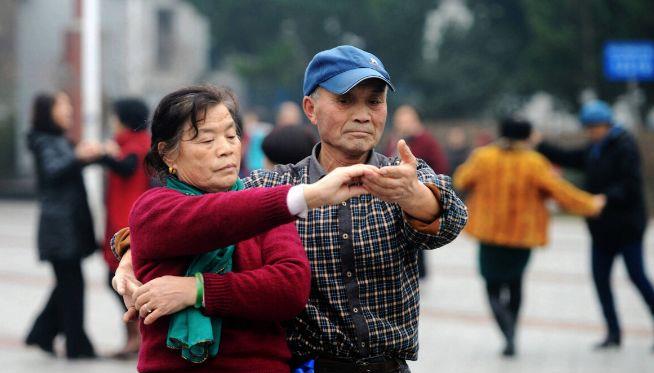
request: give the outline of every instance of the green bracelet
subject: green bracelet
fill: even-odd
[[[198,272],[196,274],[195,272],[196,286],[197,291],[196,296],[196,301],[194,307],[197,308],[201,308],[203,304],[204,292],[204,281],[202,273]]]

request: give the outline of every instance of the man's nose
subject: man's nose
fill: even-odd
[[[353,119],[355,122],[362,123],[366,123],[370,121],[371,120],[371,116],[369,110],[366,105],[362,104],[358,104],[360,105],[357,105],[353,108],[354,112]]]

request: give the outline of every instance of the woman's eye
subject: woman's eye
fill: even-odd
[[[213,139],[204,139],[200,141],[200,143],[207,144],[211,143],[212,141],[213,143]]]

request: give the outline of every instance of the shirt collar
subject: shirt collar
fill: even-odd
[[[319,157],[321,146],[320,142],[314,146],[309,161],[309,183],[314,183],[316,182],[326,175],[326,173],[319,161]],[[372,165],[376,167],[382,167],[382,163],[379,157],[380,155],[371,149],[366,164]]]

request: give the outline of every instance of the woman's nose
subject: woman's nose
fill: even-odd
[[[228,156],[233,154],[235,146],[225,139],[224,139],[220,141],[219,141],[217,145],[216,153],[218,157]]]

